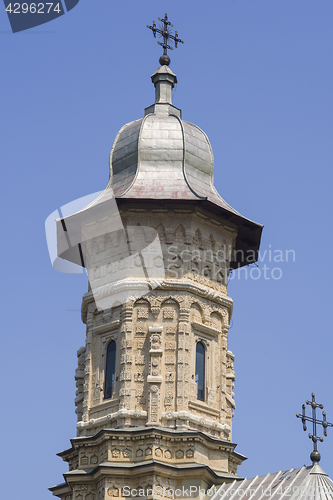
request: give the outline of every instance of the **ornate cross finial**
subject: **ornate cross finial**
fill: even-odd
[[[309,433],[309,437],[313,442],[313,450],[310,455],[310,459],[314,462],[319,462],[321,458],[320,454],[317,449],[317,444],[318,440],[323,443],[323,438],[317,436],[317,424],[321,424],[324,430],[324,436],[327,436],[327,427],[333,427],[332,423],[327,422],[326,417],[326,413],[322,411],[323,420],[318,420],[316,417],[316,409],[318,408],[322,409],[325,407],[321,404],[316,403],[314,393],[312,393],[312,401],[306,400],[306,404],[311,406],[312,410],[312,417],[306,417],[305,412],[306,405],[304,403],[302,406],[302,415],[296,412],[296,417],[302,419],[303,426],[303,430],[306,431],[307,429],[306,425],[306,421],[313,422],[313,434]]]
[[[148,28],[152,30],[155,38],[157,32],[163,40],[163,43],[158,41],[157,43],[163,47],[163,54],[160,58],[159,61],[161,65],[170,65],[170,58],[167,54],[167,49],[174,50],[168,43],[169,38],[175,42],[175,48],[177,48],[178,43],[185,43],[178,37],[178,33],[176,30],[174,35],[171,34],[170,26],[173,27],[173,25],[168,20],[167,12],[164,18],[158,18],[163,24],[160,25],[160,28],[157,28],[154,20],[152,26],[147,25]]]

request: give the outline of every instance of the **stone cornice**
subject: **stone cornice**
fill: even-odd
[[[67,485],[73,489],[74,485],[79,484],[83,481],[87,484],[110,477],[110,475],[125,478],[129,476],[139,478],[145,477],[148,474],[157,474],[161,477],[168,477],[169,479],[182,480],[185,473],[187,480],[195,480],[200,478],[209,484],[219,485],[243,480],[241,476],[227,472],[217,472],[207,465],[203,464],[171,464],[163,463],[155,460],[151,460],[144,463],[128,464],[113,464],[108,462],[104,462],[94,468],[84,471],[74,470],[64,474]],[[62,492],[66,491],[64,485],[62,484],[50,489],[54,495],[57,495],[59,490]]]
[[[50,491],[54,494],[56,494],[52,492],[56,492],[57,496],[59,495],[72,494],[72,490],[68,484],[66,483],[61,483],[61,484],[53,486],[47,489]]]
[[[214,429],[220,432],[225,432],[229,434],[231,430],[230,426],[226,424],[222,424],[214,420],[210,420],[204,417],[195,415],[187,411],[181,411],[177,412],[166,412],[161,415],[163,421],[168,421],[180,419],[200,425],[204,428],[210,429]],[[109,424],[111,421],[121,417],[131,417],[135,419],[147,418],[147,411],[142,411],[122,409],[114,413],[110,413],[101,417],[91,419],[86,422],[81,421],[77,423],[77,427],[78,431],[86,430],[95,428],[105,424]],[[160,377],[151,377],[147,382],[161,383],[163,379]],[[233,400],[228,398],[230,404],[234,405]],[[204,407],[205,411],[209,411],[209,407],[208,410]],[[200,406],[201,411],[204,410]]]
[[[91,436],[80,436],[71,439],[72,448],[63,451],[57,454],[59,456],[63,458],[75,452],[75,449],[82,445],[93,446],[105,440],[116,437],[117,438],[121,437],[132,440],[133,439],[149,439],[153,438],[164,439],[175,441],[200,440],[206,441],[211,443],[230,452],[234,450],[236,446],[236,443],[211,436],[201,431],[197,431],[180,429],[170,429],[166,427],[128,427],[121,429],[103,429],[96,434]],[[237,454],[241,457],[246,458],[239,454]]]
[[[166,291],[168,292],[177,290],[180,291],[184,291],[213,301],[227,308],[229,313],[229,318],[231,318],[233,309],[233,301],[231,298],[206,284],[207,279],[202,278],[203,283],[189,279],[167,279],[156,286],[155,290]],[[88,292],[83,295],[81,313],[82,321],[86,324],[87,316],[88,304],[94,301],[94,297],[92,292]],[[138,281],[126,280],[123,284],[124,288],[126,289],[138,284]],[[111,287],[110,289],[110,295],[111,293]],[[101,325],[102,328],[105,325]],[[149,297],[148,293],[147,297]]]
[[[208,466],[204,464],[172,464],[156,461],[158,460],[150,460],[133,464],[131,463],[116,463],[104,462],[96,467],[85,470],[76,470],[65,473],[64,478],[68,479],[75,476],[88,476],[95,473],[99,470],[104,469],[108,469],[117,470],[118,475],[123,468],[125,474],[128,475],[128,469],[132,470],[146,468],[155,470],[157,468],[173,470],[178,476],[178,474],[182,475],[184,470],[193,470],[195,471],[205,469],[211,473],[215,478],[226,478],[234,480],[240,480],[244,478],[227,472],[216,472]]]
[[[198,416],[191,413],[187,411],[181,411],[177,412],[167,412],[162,414],[162,420],[178,420],[176,419],[188,420],[188,421],[196,424],[208,429],[214,429],[221,432],[225,432],[229,434],[231,430],[230,426],[226,424],[221,424],[213,420],[210,420],[202,416]],[[206,407],[204,411],[207,411]]]
[[[113,321],[93,327],[92,331],[97,334],[106,333],[110,331],[116,330],[121,324],[120,320],[115,320]]]
[[[212,327],[193,321],[192,324],[193,327],[198,331],[206,334],[210,336],[211,337],[217,337],[220,333],[221,335],[221,331]]]
[[[188,405],[190,409],[191,408],[199,411],[203,411],[212,415],[216,417],[220,417],[220,411],[216,409],[210,407],[204,403],[203,403],[196,401],[189,401]]]
[[[92,406],[90,409],[92,411],[99,411],[107,409],[110,409],[115,406],[119,405],[120,399],[118,398],[114,399],[108,399],[97,405]]]
[[[236,407],[235,402],[231,396],[227,393],[225,393],[225,396],[228,402],[229,402],[233,409],[237,408]]]
[[[77,424],[77,429],[79,430],[86,429],[90,429],[104,424],[109,423],[113,420],[120,417],[130,417],[139,419],[147,417],[147,412],[145,411],[129,410],[125,409],[121,409],[114,413],[109,413],[109,414],[98,418],[92,419],[86,422],[79,421]]]
[[[169,291],[170,289],[175,290],[183,291],[192,293],[201,297],[209,299],[219,304],[224,306],[228,309],[230,318],[232,314],[233,305],[233,301],[230,297],[220,294],[215,290],[205,285],[190,281],[191,280],[175,280],[169,279],[165,281],[156,289],[160,290],[164,290]]]

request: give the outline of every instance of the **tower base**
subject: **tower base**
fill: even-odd
[[[145,427],[124,429],[106,429],[93,436],[75,438],[71,440],[72,447],[58,454],[65,461],[69,463],[69,472],[64,475],[65,483],[50,488],[53,494],[62,500],[109,500],[113,497],[127,499],[201,498],[211,486],[243,479],[236,474],[237,466],[246,458],[234,451],[236,444],[211,437],[199,431],[170,430],[163,428]]]

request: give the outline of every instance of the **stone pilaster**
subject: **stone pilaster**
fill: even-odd
[[[150,344],[149,357],[149,368],[150,366],[149,374],[147,378],[149,403],[148,412],[148,418],[147,425],[159,425],[161,414],[161,388],[163,380],[162,373],[162,359],[163,355],[162,344],[162,336],[163,328],[157,325],[149,327]]]
[[[122,308],[121,344],[120,368],[119,381],[120,381],[119,388],[119,394],[120,398],[119,409],[131,410],[132,408],[131,394],[133,374],[132,373],[133,356],[132,351],[132,334],[133,326],[132,322],[133,318],[133,305],[130,303],[125,303]],[[124,418],[123,425],[127,426],[131,425],[131,420],[129,416]]]
[[[177,366],[176,371],[177,375],[176,386],[176,392],[177,412],[188,409],[188,385],[190,382],[191,370],[188,353],[185,348],[188,344],[189,336],[189,327],[190,311],[188,307],[181,307],[179,313],[179,319],[177,337],[177,349],[176,353],[177,359]]]

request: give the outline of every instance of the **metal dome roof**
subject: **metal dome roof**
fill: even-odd
[[[238,215],[241,215],[224,201],[214,188],[213,179],[214,160],[211,146],[207,136],[199,127],[181,119],[181,111],[172,105],[172,88],[176,82],[176,76],[168,66],[162,66],[151,76],[156,88],[156,97],[155,104],[146,109],[144,118],[127,124],[119,131],[114,142],[110,156],[110,181],[109,185],[117,198],[171,199],[190,200],[207,200]]]
[[[172,114],[164,116],[157,113],[149,113],[144,118],[125,125],[118,134],[115,140],[111,151],[110,160],[112,189],[116,197],[132,197],[180,199],[200,199],[209,197],[216,198],[215,202],[223,202],[214,190],[212,182],[214,161],[212,150],[208,139],[202,130]]]
[[[214,188],[213,174],[214,164],[213,153],[208,137],[199,127],[181,119],[181,111],[172,104],[172,90],[177,80],[176,76],[167,65],[161,67],[150,77],[155,86],[155,103],[146,109],[144,118],[134,121],[123,126],[115,138],[110,155],[110,177],[108,188],[111,188],[117,200],[159,200],[180,201],[184,203],[199,203],[203,207],[223,217],[238,228],[235,258],[230,267],[241,267],[257,260],[261,234],[263,226],[244,217],[227,203]]]
[[[246,479],[227,484],[223,484],[215,489],[213,486],[204,499],[205,500],[270,500],[305,500],[332,500],[333,496],[333,482],[316,462],[313,466],[296,469],[291,469],[288,471],[271,474],[269,473],[265,476],[257,476],[252,479]]]

